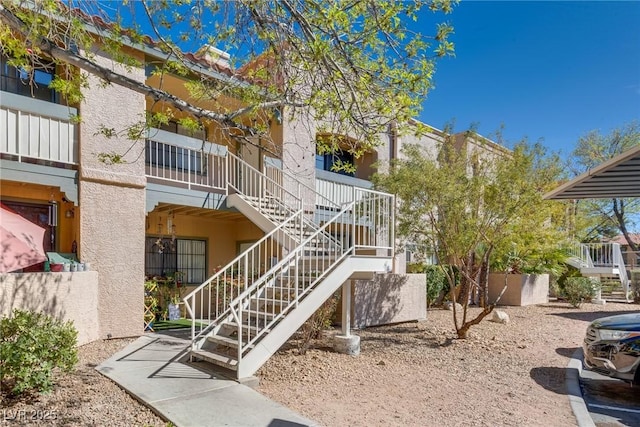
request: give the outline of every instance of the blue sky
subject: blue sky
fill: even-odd
[[[571,153],[579,137],[592,130],[608,133],[612,129],[634,120],[640,120],[640,2],[610,2],[503,1],[499,2],[463,0],[447,19],[456,28],[451,40],[456,44],[456,57],[440,60],[435,76],[435,88],[426,99],[420,120],[441,129],[455,119],[454,131],[462,131],[474,124],[479,134],[493,138],[497,129],[504,124],[503,138],[508,146],[526,137],[566,156]]]

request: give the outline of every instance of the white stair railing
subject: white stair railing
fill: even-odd
[[[300,210],[258,241],[195,289],[183,298],[187,310],[192,320],[192,339],[195,343],[198,338],[211,330],[223,320],[231,314],[229,303],[245,292],[282,258],[281,242],[286,239],[291,238],[292,225],[298,225],[302,223],[303,214]]]
[[[617,276],[623,287],[625,292],[625,299],[628,299],[630,282],[628,276],[624,258],[620,244],[616,243],[583,243],[579,245],[579,257],[583,264],[583,268],[610,268],[613,274]],[[574,257],[575,250],[571,248],[570,253]]]
[[[369,190],[359,190],[362,196],[359,202],[353,202],[344,207],[338,214],[324,224],[269,271],[257,280],[236,299],[230,303],[231,314],[238,329],[236,334],[239,338],[237,359],[239,364],[249,350],[285,316],[293,309],[341,262],[350,255],[393,257],[394,236],[393,231],[393,196]],[[342,236],[349,242],[336,250],[332,239],[328,237],[329,232]],[[313,253],[314,257],[308,257],[307,253]]]
[[[340,210],[343,204],[321,194],[315,189],[299,181],[295,176],[271,163],[265,162],[263,167],[265,175],[270,177],[281,185],[284,185],[284,177],[287,177],[292,184],[295,185],[297,193],[302,198],[303,191],[314,196],[315,205],[337,211]],[[354,201],[351,197],[345,201],[348,202]],[[352,191],[349,187],[349,194],[352,195]],[[339,199],[343,200],[344,198]]]

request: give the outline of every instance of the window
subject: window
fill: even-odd
[[[202,140],[206,140],[206,132],[204,128],[194,131],[185,127],[174,121],[169,121],[168,123],[159,125],[159,128],[166,131]]]
[[[55,76],[55,64],[45,64],[40,68],[35,69],[28,72],[26,70],[17,68],[9,65],[7,56],[0,56],[0,90],[34,98],[50,102],[58,102],[58,95],[55,90],[48,88]]]
[[[183,279],[184,283],[191,284],[199,284],[205,281],[206,277],[206,241],[195,239],[176,239],[147,236],[145,240],[145,271],[147,276],[164,276],[173,275],[177,270],[184,274]]]
[[[316,154],[316,169],[319,169],[336,173],[343,175],[350,176],[355,176],[355,172],[348,172],[344,170],[334,171],[333,168],[334,164],[339,163],[348,163],[354,165],[354,158],[352,154],[341,151],[337,151],[334,153],[320,154]]]

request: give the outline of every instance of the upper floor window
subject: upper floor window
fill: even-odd
[[[39,68],[35,68],[29,71],[9,65],[7,57],[0,55],[0,90],[34,98],[50,102],[58,103],[58,96],[57,92],[49,87],[55,75],[55,65],[51,63],[49,64],[42,64]]]
[[[343,170],[334,170],[334,166],[336,163],[341,164],[347,163],[353,165],[354,165],[354,158],[353,154],[347,152],[341,151],[337,151],[333,153],[321,154],[316,154],[316,169],[319,169],[336,173],[348,176],[355,176],[355,172],[350,172]]]
[[[199,129],[195,130],[190,129],[180,124],[175,121],[169,121],[168,123],[159,125],[159,129],[163,130],[177,134],[186,136],[202,140],[206,140],[206,132],[204,128]]]

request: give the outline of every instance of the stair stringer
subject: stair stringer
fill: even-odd
[[[274,230],[278,225],[274,223],[251,204],[237,194],[230,194],[227,198],[227,206],[234,207],[254,224],[264,232],[268,233]],[[285,239],[283,235],[275,239],[287,250],[293,250],[298,246],[298,242],[293,237],[289,239]]]
[[[272,222],[257,209],[244,199],[238,194],[231,194],[227,196],[227,206],[236,208],[239,211],[258,227],[266,233],[270,232],[278,226]]]
[[[340,287],[355,272],[369,271],[376,272],[386,272],[391,270],[392,258],[388,257],[371,257],[349,256],[336,266],[319,285],[314,288],[296,307],[288,312],[281,321],[244,356],[238,365],[237,372],[238,379],[252,376],[303,324]]]

